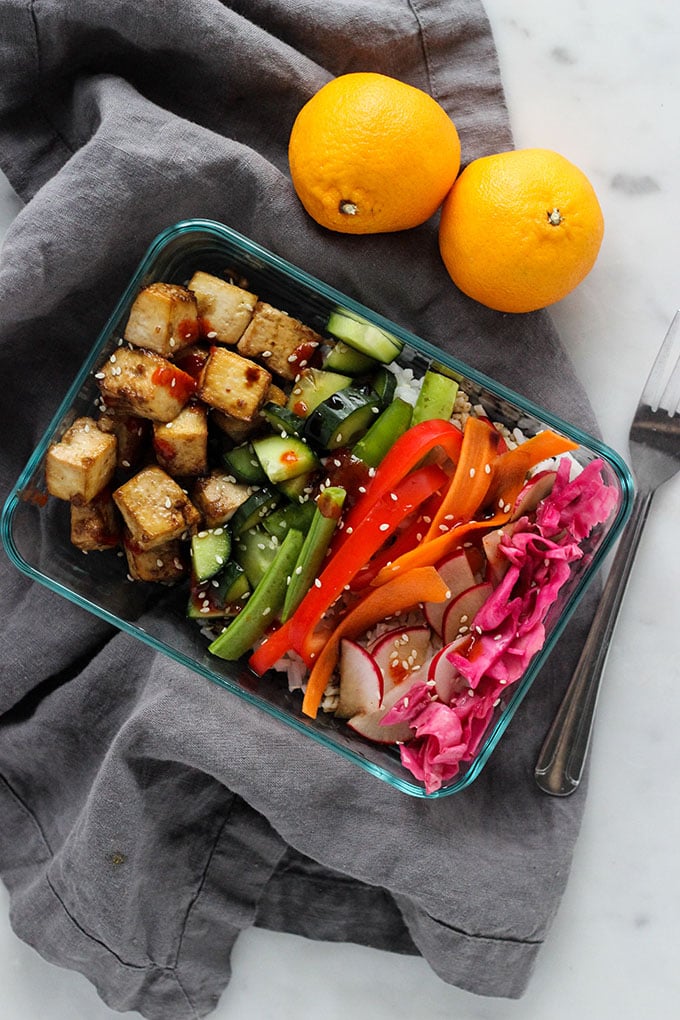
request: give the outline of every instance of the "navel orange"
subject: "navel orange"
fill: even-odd
[[[450,277],[463,293],[490,308],[505,312],[529,312],[552,304],[569,294],[590,272],[597,258],[604,232],[603,216],[595,191],[583,172],[563,156],[549,149],[534,148],[510,151],[476,159],[462,171],[442,206],[439,233],[439,248]]]
[[[341,75],[327,83],[302,107],[293,125],[289,141],[289,165],[294,188],[305,209],[314,220],[330,230],[356,234],[397,231],[414,227],[426,221],[440,207],[460,168],[460,143],[456,127],[444,109],[428,93],[394,78],[369,71]]]

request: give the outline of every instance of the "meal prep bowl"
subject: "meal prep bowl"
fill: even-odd
[[[196,672],[198,683],[205,677],[248,702],[254,711],[264,711],[299,732],[300,739],[314,739],[405,794],[432,799],[450,795],[468,786],[479,774],[538,675],[572,613],[624,523],[632,503],[633,481],[623,460],[604,444],[547,412],[221,224],[204,220],[189,220],[170,227],[154,240],[7,500],[2,515],[2,539],[11,560],[24,574]],[[244,661],[226,662],[212,656],[198,625],[186,617],[187,595],[186,583],[171,587],[128,581],[124,564],[114,551],[85,555],[69,543],[68,503],[46,496],[44,467],[46,452],[78,416],[92,415],[99,392],[93,374],[119,342],[134,298],[141,288],[155,281],[185,283],[196,269],[220,275],[227,270],[246,279],[251,290],[323,334],[330,314],[338,311],[367,321],[397,337],[404,345],[399,362],[421,376],[429,366],[456,378],[474,403],[483,403],[490,417],[529,436],[547,427],[579,444],[573,455],[583,466],[596,457],[604,460],[603,479],[617,491],[616,507],[607,523],[597,527],[583,545],[584,555],[577,563],[546,620],[546,642],[520,680],[508,689],[508,699],[500,704],[473,761],[465,763],[456,777],[431,794],[401,764],[397,747],[370,743],[352,732],[343,722],[321,712],[315,721],[302,715],[300,692],[290,692],[284,675],[271,672],[259,679]]]

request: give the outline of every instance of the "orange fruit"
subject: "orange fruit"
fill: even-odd
[[[449,274],[460,290],[478,302],[501,312],[529,312],[549,305],[565,297],[587,276],[596,261],[604,233],[603,216],[595,191],[582,171],[560,154],[548,149],[530,148],[496,154],[474,160],[461,173],[442,206],[439,233],[440,252]]]
[[[454,181],[460,167],[460,141],[454,124],[443,108],[426,92],[388,76],[368,71],[342,75],[328,82],[302,107],[294,123],[289,140],[289,165],[294,188],[304,208],[317,223],[331,230],[355,234],[397,231],[414,227],[424,222],[438,209]]]

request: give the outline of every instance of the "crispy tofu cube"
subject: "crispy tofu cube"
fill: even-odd
[[[196,342],[200,334],[197,301],[195,295],[187,288],[173,284],[155,282],[141,290],[133,303],[123,336],[129,343],[167,357],[187,346]]]
[[[150,464],[114,491],[113,498],[130,533],[132,542],[142,551],[151,550],[194,532],[200,523],[200,514],[178,483],[159,466]]]
[[[147,351],[121,347],[107,359],[95,375],[99,385],[105,413],[128,414],[158,421],[170,421],[178,415],[195,391],[196,383],[189,375],[161,356]]]
[[[261,301],[257,303],[251,321],[237,345],[239,352],[248,357],[256,357],[265,361],[268,369],[285,379],[292,380],[306,364],[321,341],[322,337],[309,327],[287,313]]]
[[[70,527],[70,536],[72,544],[85,552],[106,550],[115,547],[120,542],[120,523],[110,490],[106,489],[90,502],[82,505],[71,504],[70,511],[71,520]]]
[[[89,417],[82,417],[75,420],[59,442],[49,448],[46,458],[46,484],[49,493],[58,498],[80,504],[89,503],[110,483],[116,467],[117,443],[115,436],[100,431],[95,420]]]
[[[140,461],[150,436],[150,420],[130,415],[119,415],[107,413],[100,416],[97,423],[101,431],[115,435],[117,442],[117,466],[125,470],[135,467]]]
[[[272,380],[268,371],[261,366],[229,349],[222,347],[213,347],[201,374],[198,392],[199,398],[212,407],[242,421],[252,421],[262,406]]]
[[[246,500],[251,495],[252,489],[248,486],[238,482],[224,470],[216,469],[208,475],[201,478],[196,481],[192,494],[193,503],[201,513],[206,527],[210,528],[227,523],[236,511]]]
[[[174,540],[150,550],[143,550],[138,547],[130,535],[126,533],[123,545],[127,561],[129,575],[133,580],[158,583],[172,584],[184,578],[188,573],[188,558],[186,549],[180,540]]]
[[[256,436],[264,427],[264,421],[258,413],[253,420],[247,421],[243,421],[225,413],[213,409],[211,413],[211,421],[235,443],[239,444],[249,438]]]
[[[203,474],[207,471],[207,457],[208,435],[207,410],[203,406],[188,404],[173,421],[163,423],[153,422],[153,446],[159,465],[174,477],[191,476]]]
[[[249,438],[258,434],[265,426],[265,420],[259,411],[251,421],[243,421],[221,411],[213,410],[211,416],[213,422],[235,443],[240,443]],[[272,383],[268,390],[263,404],[272,402],[284,407],[288,401],[284,390]]]
[[[206,272],[199,271],[194,274],[189,282],[188,287],[196,296],[201,331],[202,335],[220,343],[236,344],[250,321],[257,302],[257,296],[241,287],[237,286]]]

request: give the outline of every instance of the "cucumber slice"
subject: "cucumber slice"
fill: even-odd
[[[327,331],[333,336],[345,342],[352,347],[382,363],[387,364],[394,360],[401,352],[403,348],[402,341],[364,319],[359,318],[347,313],[334,312],[330,315],[327,325]]]
[[[291,527],[306,534],[310,525],[315,512],[315,504],[313,500],[308,500],[304,502],[290,502],[278,508],[263,518],[262,525],[268,533],[282,539]]]
[[[199,583],[208,580],[220,572],[230,558],[231,538],[228,530],[223,527],[217,527],[201,531],[191,537],[191,558],[194,577]]]
[[[338,340],[330,349],[322,364],[322,369],[352,376],[359,376],[368,374],[375,370],[377,364],[375,359],[351,346],[342,340]]]
[[[424,376],[419,394],[414,407],[412,421],[414,425],[426,420],[439,419],[450,420],[459,386],[457,381],[432,369],[428,369]]]
[[[380,415],[365,434],[354,447],[352,452],[355,457],[370,467],[377,467],[396,440],[408,429],[411,424],[413,410],[410,404],[397,397]]]
[[[250,593],[252,586],[244,569],[239,563],[232,559],[226,565],[223,571],[217,578],[216,596],[227,611],[236,604],[241,603]]]
[[[267,482],[267,477],[249,441],[228,451],[223,454],[223,461],[229,472],[240,482],[252,485],[258,485]]]
[[[292,502],[302,504],[308,501],[313,490],[317,474],[316,470],[278,483],[277,489]]]
[[[352,384],[352,377],[314,368],[306,368],[299,374],[288,398],[287,409],[301,418],[307,418],[316,407],[333,394]]]
[[[304,419],[295,414],[290,410],[275,403],[269,402],[263,406],[261,412],[267,421],[277,432],[289,435],[300,435],[304,425]]]
[[[395,374],[386,367],[382,365],[371,378],[371,386],[378,397],[383,407],[387,407],[392,402],[396,389],[397,380]]]
[[[276,484],[317,469],[320,465],[319,461],[315,454],[303,440],[293,436],[286,436],[274,435],[252,441],[252,447],[269,481]]]
[[[232,661],[239,658],[251,649],[264,634],[271,623],[278,615],[285,599],[288,580],[295,566],[303,541],[301,532],[291,529],[279,547],[276,555],[242,610],[229,625],[209,646],[209,651],[215,656]]]
[[[230,526],[233,537],[236,538],[257,524],[279,504],[281,497],[280,493],[267,487],[262,487],[250,495],[238,508],[230,519]]]
[[[281,543],[275,538],[266,532],[262,526],[258,525],[243,533],[233,545],[233,557],[245,572],[252,588],[258,584],[276,555]]]
[[[316,408],[308,418],[304,434],[310,441],[328,450],[335,450],[342,446],[352,447],[368,429],[380,411],[380,404],[373,391],[362,390],[355,387],[349,387],[334,394]]]

